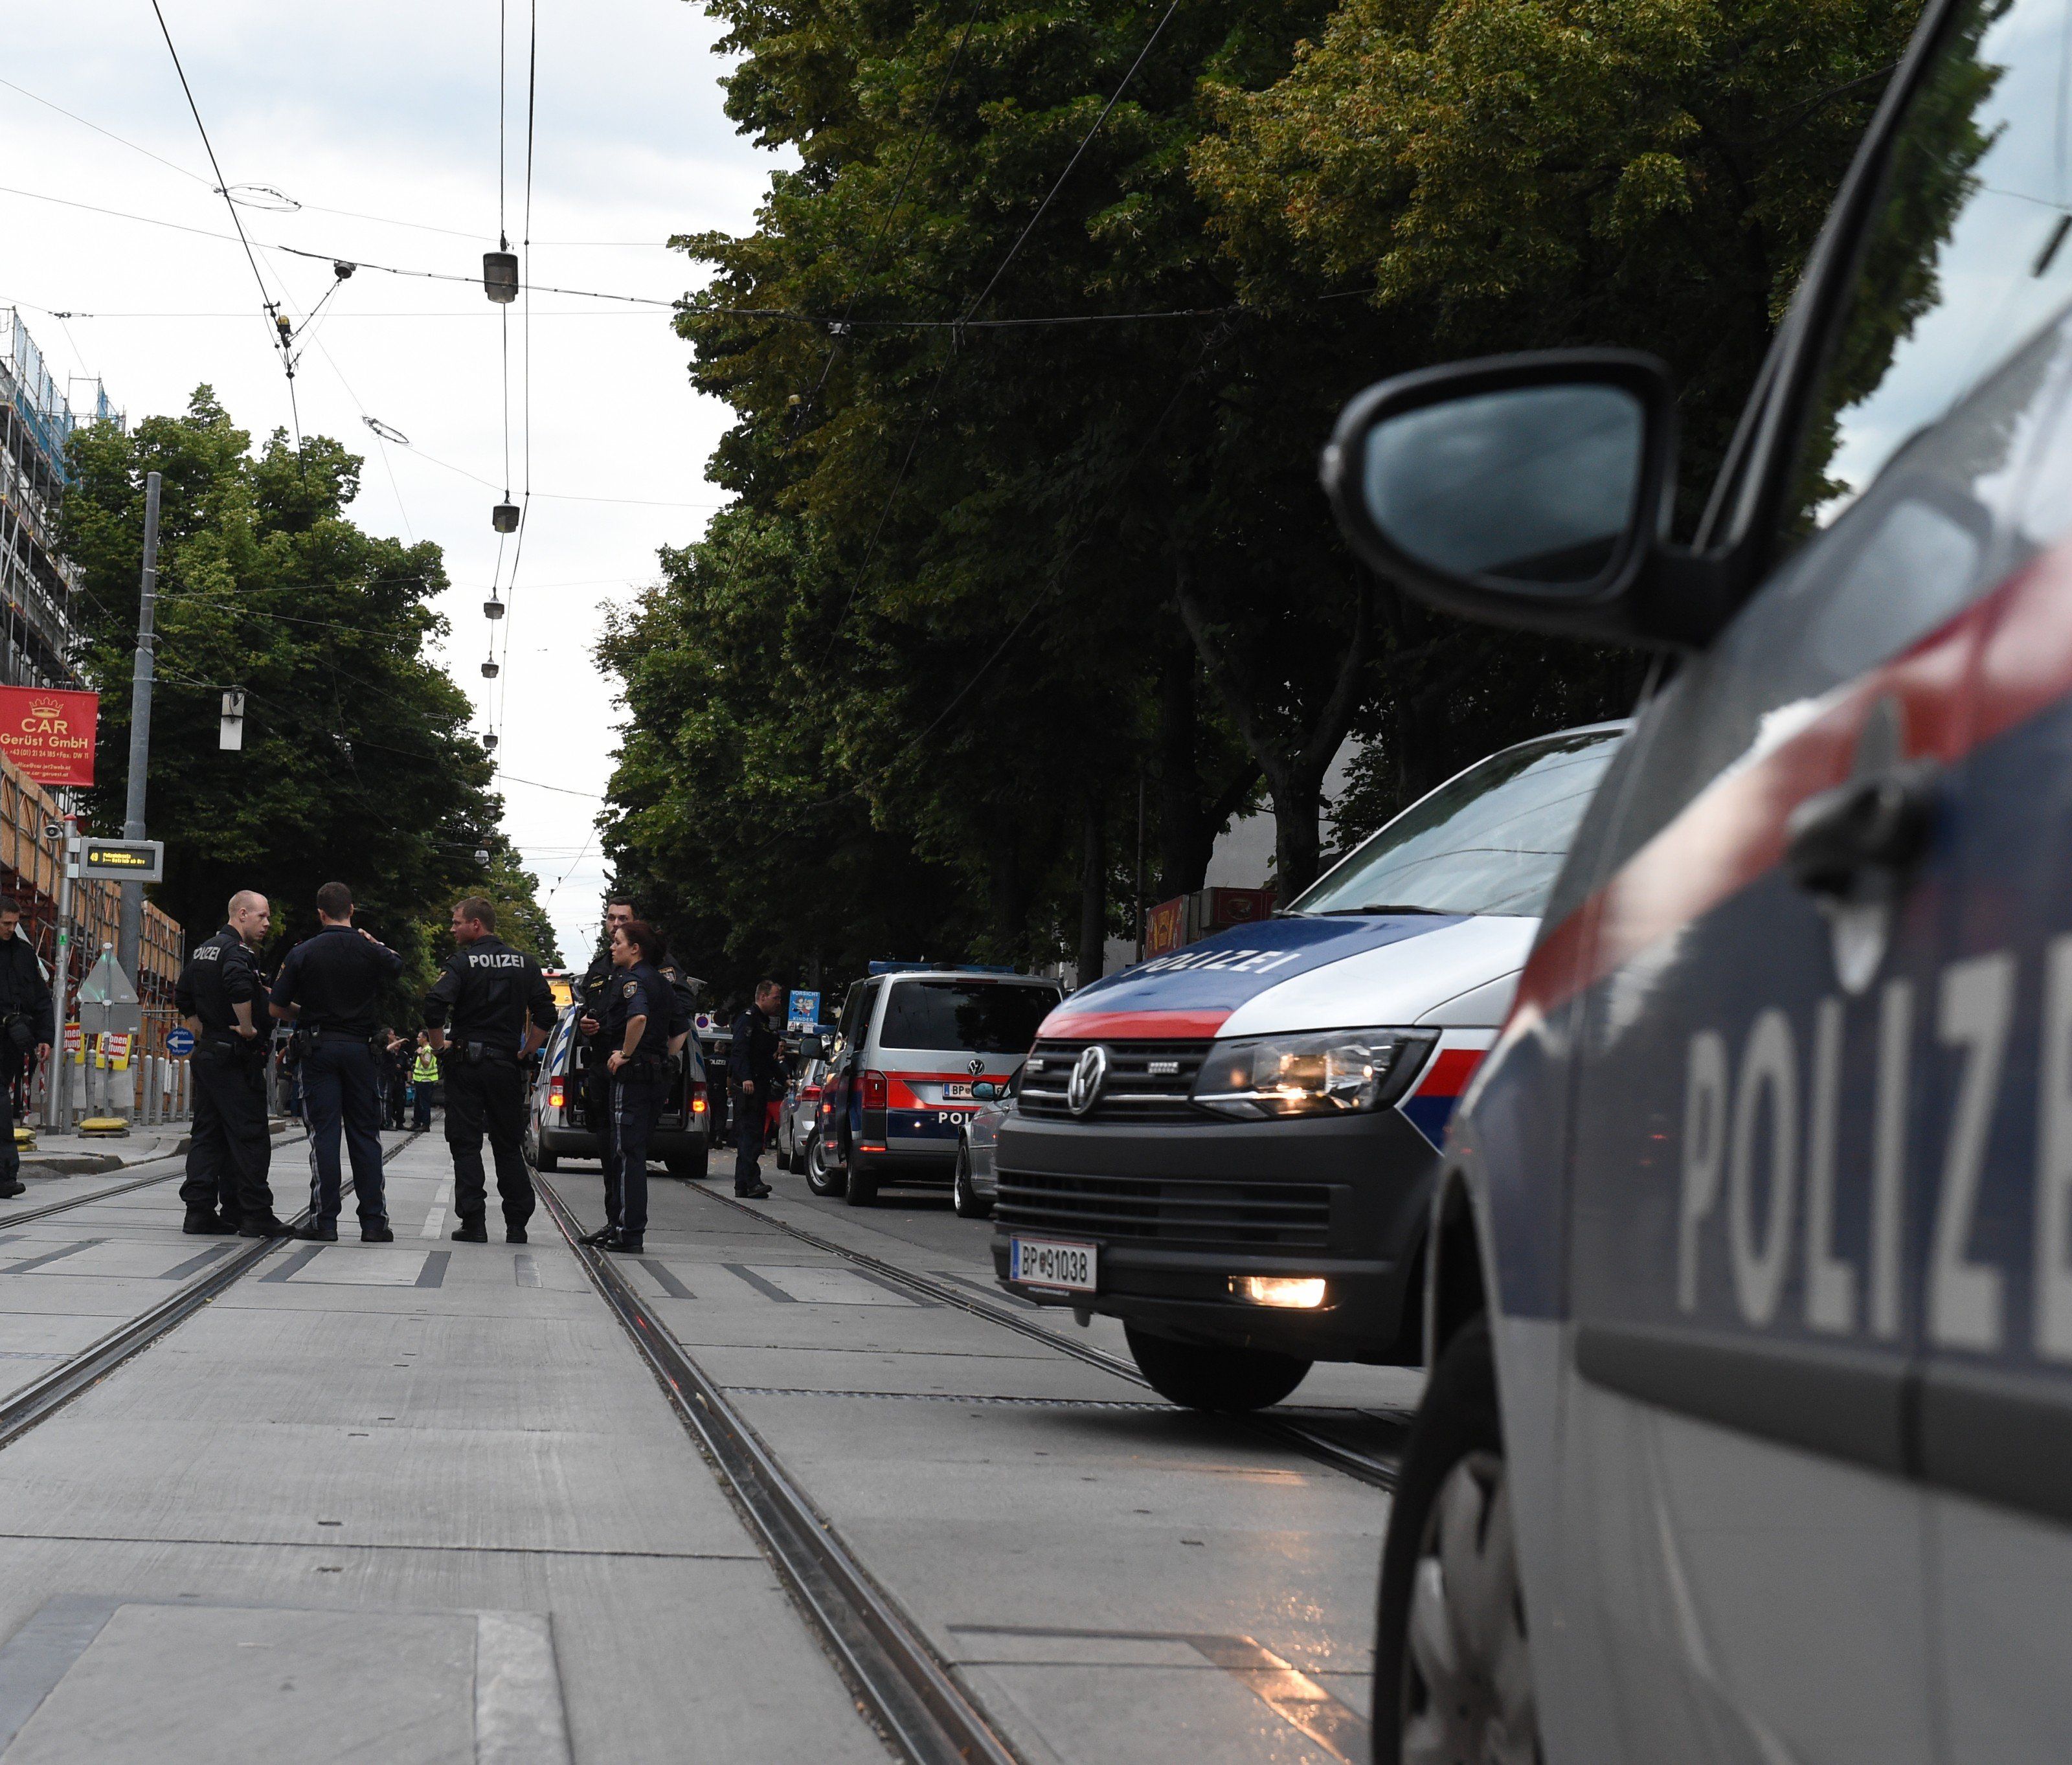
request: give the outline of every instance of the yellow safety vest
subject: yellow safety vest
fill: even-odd
[[[439,1072],[435,1054],[428,1046],[421,1045],[416,1055],[412,1073],[413,1082],[416,1084],[431,1084],[438,1082]]]

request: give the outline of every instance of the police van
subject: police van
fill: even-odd
[[[1527,741],[1482,759],[1404,811],[1271,920],[1240,926],[1087,985],[1049,1015],[1024,1066],[1017,1109],[1001,1122],[996,1154],[996,1274],[1022,1297],[1120,1319],[1138,1367],[1161,1395],[1191,1407],[1236,1412],[1280,1401],[1319,1360],[1416,1364],[1419,1356],[1422,1252],[1441,1142],[1457,1098],[1495,1036],[1568,841],[1624,730],[1611,722]]]
[[[2062,1762],[2072,1751],[2072,0],[1931,0],[1826,225],[1690,546],[1663,537],[1675,442],[1665,372],[1648,357],[1591,351],[1472,363],[1370,388],[1342,417],[1323,469],[1342,522],[1364,558],[1437,606],[1490,620],[1655,646],[1675,657],[1578,831],[1507,1020],[1456,1115],[1433,1210],[1427,1393],[1408,1442],[1382,1569],[1375,1712],[1376,1757],[1649,1765],[1667,1761]]]
[[[524,1138],[526,1153],[536,1170],[553,1173],[565,1158],[602,1161],[606,1124],[591,1121],[586,1080],[591,1047],[577,1029],[584,1007],[572,1003],[560,1011],[544,1045],[529,1093]],[[668,1064],[668,1089],[648,1143],[648,1155],[680,1180],[704,1178],[713,1135],[709,1125],[712,1090],[708,1082],[706,1058],[694,1034]]]

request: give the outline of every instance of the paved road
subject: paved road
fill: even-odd
[[[145,1352],[0,1450],[0,1765],[274,1759],[401,1761],[884,1760],[889,1749],[580,1264],[542,1214],[527,1247],[454,1245],[446,1148],[434,1136],[393,1155],[391,1245],[281,1247]],[[922,1197],[864,1212],[816,1200],[785,1176],[778,1197],[746,1212],[696,1186],[660,1183],[648,1255],[628,1273],[652,1314],[717,1384],[1026,1761],[1319,1761],[1364,1758],[1373,1586],[1386,1495],[1244,1427],[1174,1412],[1136,1384],[950,1305],[932,1302],[778,1229],[779,1219],[991,1299],[985,1229]],[[195,1277],[216,1241],[183,1238],[170,1183],[0,1230],[0,1389],[14,1391]],[[1297,1402],[1378,1427],[1416,1396],[1412,1375],[1342,1369],[1318,1376]],[[598,1217],[598,1179],[578,1166],[553,1179],[577,1213]]]

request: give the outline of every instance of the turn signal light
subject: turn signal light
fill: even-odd
[[[1287,1309],[1315,1309],[1323,1306],[1326,1295],[1326,1282],[1322,1277],[1231,1277],[1231,1290],[1234,1297],[1248,1302]]]
[[[888,1082],[885,1074],[875,1071],[867,1071],[862,1075],[864,1107],[867,1109],[881,1110],[888,1106]]]
[[[565,1081],[564,1078],[558,1076],[550,1079],[548,1101],[549,1108],[559,1109],[565,1108]]]
[[[691,1110],[693,1116],[701,1116],[707,1113],[709,1106],[707,1085],[701,1082],[694,1082],[692,1089]]]

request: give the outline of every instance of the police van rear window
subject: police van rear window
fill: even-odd
[[[879,1039],[883,1046],[898,1048],[1023,1055],[1028,1051],[1042,1021],[1061,997],[1051,988],[1011,983],[907,980],[893,985]]]

